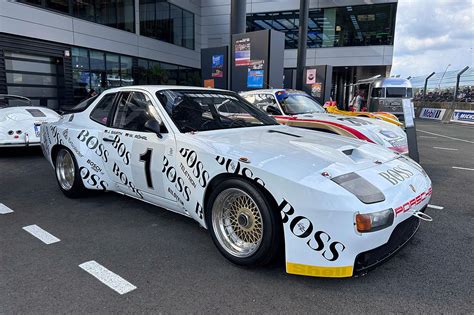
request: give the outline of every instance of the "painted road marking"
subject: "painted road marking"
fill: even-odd
[[[470,171],[474,171],[474,169],[470,168],[458,167],[454,166],[451,168],[455,169],[466,170]]]
[[[474,141],[471,141],[457,138],[453,137],[451,137],[443,135],[430,132],[418,129],[416,130],[422,132],[432,135],[433,135],[450,139],[460,141],[474,144]]]
[[[457,151],[459,149],[452,148],[438,147],[433,147],[434,149],[445,150],[453,151]]]
[[[439,137],[431,136],[425,136],[422,135],[419,137],[423,138],[436,139]]]
[[[61,240],[43,229],[36,225],[29,225],[31,226],[27,226],[23,227],[23,230],[27,231],[29,233],[39,239],[46,244],[50,244],[55,243],[60,241]]]
[[[13,213],[14,211],[5,205],[1,203],[0,204],[0,214],[4,214]]]
[[[427,207],[430,208],[438,210],[440,210],[444,209],[444,207],[430,204],[429,203]]]
[[[109,270],[101,265],[95,261],[89,261],[79,265],[80,269],[81,268],[115,291],[122,295],[131,291],[135,290],[137,287],[133,285],[118,275]]]

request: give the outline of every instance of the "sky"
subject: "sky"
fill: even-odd
[[[444,72],[449,63],[448,71],[461,69],[467,66],[474,66],[473,48],[474,36],[474,0],[398,0],[398,6],[395,33],[393,65],[391,75],[398,75],[404,77],[428,74],[432,72]]]

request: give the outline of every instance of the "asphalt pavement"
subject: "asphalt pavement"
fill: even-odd
[[[265,268],[248,269],[232,265],[218,252],[206,230],[190,219],[139,201],[113,193],[95,193],[84,199],[68,199],[58,189],[53,170],[38,150],[0,150],[0,203],[6,206],[0,208],[0,313],[159,313],[200,313],[209,312],[232,313],[423,313],[473,313],[474,253],[473,247],[474,225],[474,127],[417,120],[421,164],[433,181],[432,207],[426,211],[435,221],[422,223],[419,231],[409,244],[390,260],[361,278],[329,279],[286,275],[282,261]]]

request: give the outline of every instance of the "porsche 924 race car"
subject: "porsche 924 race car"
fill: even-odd
[[[378,144],[402,154],[408,154],[408,147],[407,136],[403,129],[385,121],[372,119],[363,117],[351,117],[340,115],[327,113],[323,107],[307,94],[303,91],[275,89],[269,89],[265,90],[256,90],[240,93],[247,101],[274,116],[279,123],[285,124],[291,126],[328,132],[359,139]]]
[[[265,113],[247,103],[236,93],[212,89],[165,86],[133,86],[107,90],[79,112],[65,115],[57,122],[42,125],[41,141],[44,154],[54,168],[59,187],[67,197],[80,197],[87,189],[113,191],[133,197],[192,218],[209,231],[218,250],[233,263],[248,266],[264,265],[275,259],[284,245],[287,273],[329,277],[348,277],[364,272],[393,254],[415,234],[432,193],[430,179],[419,165],[407,157],[370,143],[340,136],[281,125]]]
[[[40,145],[40,127],[43,122],[50,122],[57,121],[60,116],[52,110],[44,107],[32,106],[30,100],[25,97],[10,95],[0,95],[0,147],[16,147]]]

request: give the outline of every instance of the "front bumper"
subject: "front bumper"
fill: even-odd
[[[365,274],[369,271],[388,260],[408,243],[417,232],[420,224],[420,219],[412,215],[411,217],[397,225],[393,231],[387,243],[383,245],[368,251],[360,253],[356,258],[354,266],[354,276],[360,276]],[[420,211],[424,212],[426,206]]]

